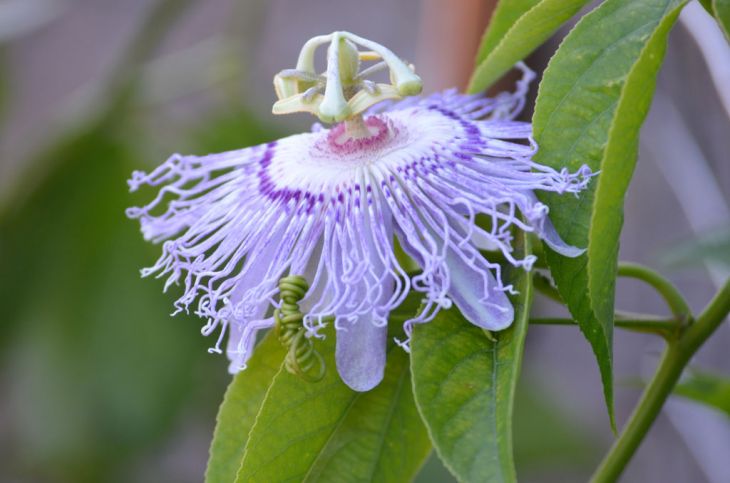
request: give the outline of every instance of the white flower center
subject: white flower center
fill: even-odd
[[[441,113],[427,110],[420,111],[418,116],[412,116],[412,110],[405,110],[366,118],[363,122],[369,136],[356,138],[350,136],[344,123],[334,126],[331,130],[294,136],[281,140],[271,148],[273,152],[268,161],[262,164],[264,178],[270,182],[274,190],[301,191],[316,196],[323,193],[327,199],[336,196],[336,192],[354,188],[360,190],[356,185],[376,182],[411,166],[438,163],[438,152],[452,142],[458,143],[467,139],[467,134]]]

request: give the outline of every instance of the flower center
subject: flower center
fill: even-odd
[[[327,144],[332,151],[341,154],[349,154],[357,151],[369,149],[379,146],[389,139],[390,130],[386,122],[374,116],[364,119],[359,116],[358,116],[340,123],[330,130],[327,136]]]

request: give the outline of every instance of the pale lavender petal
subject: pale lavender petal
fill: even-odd
[[[568,244],[560,237],[551,221],[546,218],[543,223],[542,228],[539,233],[541,238],[551,249],[564,256],[572,258],[582,255],[587,250],[584,248],[579,248]]]
[[[530,201],[532,205],[531,209],[527,214],[529,221],[540,237],[551,249],[564,256],[573,258],[582,255],[586,250],[583,248],[579,248],[566,243],[560,236],[548,216],[549,211],[547,206],[538,201],[536,195],[532,192],[525,192],[524,194]],[[578,178],[579,174],[573,175],[572,182],[582,184],[583,188],[592,175],[588,172],[580,178]],[[570,183],[570,180],[565,183]]]
[[[367,391],[379,384],[383,377],[386,359],[387,325],[379,326],[374,323],[370,315],[361,316],[352,324],[343,322],[337,332],[336,349],[336,362],[338,371],[344,382],[355,391]]]
[[[378,226],[383,228],[383,235],[391,239],[393,235],[390,220],[381,220],[378,225],[374,222],[359,226],[355,223],[351,241],[357,248],[356,253],[369,261],[370,268],[358,278],[349,279],[354,301],[372,301],[366,304],[348,305],[344,304],[335,309],[336,321],[336,362],[338,371],[344,382],[355,391],[367,391],[379,384],[383,377],[386,360],[386,349],[388,317],[393,299],[395,280],[385,267],[389,260],[385,253],[380,252],[375,241],[378,237]],[[370,210],[368,215],[362,215],[366,221],[377,215],[377,210]]]
[[[447,263],[450,269],[451,277],[451,283],[448,294],[466,319],[476,326],[489,330],[496,331],[506,328],[514,321],[514,309],[504,290],[500,288],[494,276],[488,271],[479,271],[468,265],[458,256],[451,253],[447,258]]]

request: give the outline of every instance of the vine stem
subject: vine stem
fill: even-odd
[[[664,318],[644,316],[629,318],[618,318],[618,315],[614,322],[614,326],[631,331],[657,333],[663,336],[676,331],[677,321],[673,318]],[[578,326],[577,322],[570,318],[550,317],[535,317],[530,319],[530,324],[535,325],[549,325]]]
[[[591,479],[591,483],[611,483],[617,481],[658,415],[664,403],[670,394],[690,359],[720,325],[730,311],[730,279],[723,286],[693,323],[685,328],[677,338],[669,341],[654,376],[645,390],[624,428]]]
[[[618,265],[618,276],[623,277],[634,278],[642,281],[654,288],[665,301],[673,314],[681,323],[687,323],[691,315],[691,310],[687,302],[677,288],[661,275],[645,266],[634,263],[626,262],[620,262]]]

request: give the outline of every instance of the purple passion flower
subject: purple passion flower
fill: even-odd
[[[537,200],[535,190],[574,194],[585,188],[592,174],[586,166],[574,174],[532,162],[537,147],[531,137],[531,124],[513,120],[521,108],[532,73],[525,69],[515,93],[504,93],[495,98],[460,94],[453,90],[368,108],[366,114],[313,132],[289,136],[267,144],[206,156],[174,155],[149,174],[135,172],[128,184],[133,191],[144,185],[159,187],[158,195],[148,205],[129,209],[127,215],[140,221],[145,239],[162,243],[162,257],[142,274],[167,277],[166,287],[181,282],[186,290],[174,305],[179,313],[195,302],[195,313],[208,320],[202,331],[206,336],[219,329],[219,339],[212,351],[218,352],[226,334],[231,373],[244,369],[255,343],[257,332],[275,325],[270,306],[277,304],[278,280],[288,275],[302,275],[310,286],[301,303],[307,335],[315,337],[326,323],[334,323],[336,331],[336,365],[343,381],[356,391],[367,391],[381,382],[385,365],[388,316],[413,291],[423,294],[423,310],[405,323],[406,336],[415,324],[429,322],[440,309],[455,305],[469,322],[495,332],[511,325],[515,314],[507,295],[513,288],[503,283],[500,266],[482,251],[496,251],[511,264],[529,271],[535,257],[515,258],[511,244],[513,228],[536,234],[557,252],[573,258],[584,251],[563,242],[548,219],[548,207]],[[410,274],[396,253],[396,243],[421,269]],[[323,101],[312,82],[297,94],[308,102]],[[489,223],[476,223],[477,214],[486,215]],[[399,341],[407,350],[408,340]]]

